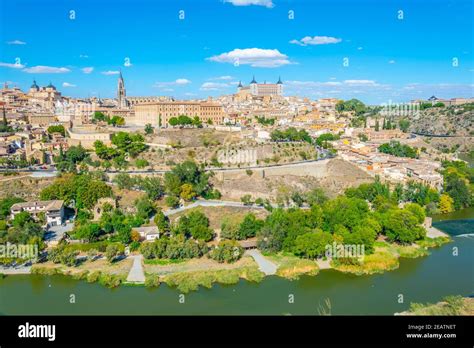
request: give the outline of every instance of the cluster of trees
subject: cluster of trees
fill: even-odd
[[[115,115],[111,118],[101,112],[96,111],[94,114],[93,118],[93,122],[106,122],[110,125],[117,126],[121,126],[125,125],[125,120],[123,117]]]
[[[137,133],[131,134],[124,132],[118,132],[113,135],[111,140],[114,147],[107,147],[102,141],[98,140],[94,142],[94,146],[95,152],[100,159],[108,161],[113,160],[115,165],[120,168],[126,166],[128,156],[135,158],[141,153],[147,149],[147,145],[145,145],[143,136]]]
[[[359,198],[368,201],[376,208],[386,205],[397,205],[402,202],[415,203],[423,207],[431,214],[436,213],[440,199],[440,195],[437,190],[418,182],[410,181],[406,185],[398,184],[392,190],[388,183],[382,184],[378,176],[373,183],[366,183],[362,184],[356,188],[348,188],[345,192],[345,196]]]
[[[271,137],[272,141],[302,141],[310,143],[312,143],[312,139],[306,130],[303,129],[298,131],[295,127],[291,127],[285,130],[275,130],[271,133]]]
[[[59,155],[55,157],[56,167],[61,172],[76,172],[77,166],[78,164],[90,159],[89,153],[80,145],[76,146],[71,146],[65,153],[61,146],[60,148]]]
[[[328,143],[328,141],[340,140],[340,136],[336,134],[328,133],[324,133],[317,137],[315,141],[317,145],[324,148],[328,148],[330,147]]]
[[[13,244],[35,244],[38,246],[38,250],[43,250],[45,246],[43,241],[44,235],[44,231],[40,224],[45,222],[45,217],[41,215],[37,221],[27,212],[22,212],[16,215],[14,219],[9,220],[11,206],[16,203],[24,202],[23,199],[16,197],[6,197],[0,200],[0,244],[12,243]],[[24,261],[19,259],[16,260],[11,258],[0,258],[0,263],[10,263],[14,261]]]
[[[339,113],[346,112],[354,112],[356,116],[359,116],[363,114],[367,111],[367,107],[364,103],[357,99],[349,99],[351,100],[343,101],[344,100],[339,101],[336,105],[336,109]]]
[[[430,189],[422,190],[417,186],[408,188],[398,187],[392,192],[388,186],[376,179],[375,183],[362,185],[357,188],[348,189],[345,194],[332,200],[323,199],[312,201],[310,209],[293,208],[286,210],[280,208],[274,209],[264,222],[257,234],[258,240],[258,247],[266,251],[275,252],[282,251],[291,252],[302,257],[313,258],[324,255],[325,247],[333,242],[348,244],[364,245],[366,254],[373,252],[375,239],[380,234],[384,235],[391,241],[405,244],[409,244],[424,237],[426,232],[422,226],[425,218],[425,209],[417,203],[407,203],[403,209],[398,207],[398,203],[407,198],[425,203],[440,199],[436,191]]]
[[[408,145],[404,145],[402,144],[398,141],[390,141],[390,143],[385,143],[379,146],[378,150],[383,153],[390,154],[399,157],[417,158],[418,157],[418,153],[416,149],[411,147]]]
[[[200,128],[202,128],[202,122],[198,116],[193,117],[195,118],[189,118],[191,117],[185,115],[181,115],[177,117],[173,117],[169,119],[169,124],[174,127],[175,126],[190,126]]]
[[[43,250],[44,246],[43,239],[44,235],[44,231],[40,224],[44,223],[43,219],[36,220],[27,212],[21,212],[15,216],[15,218],[9,221],[7,219],[8,215],[4,217],[4,219],[0,220],[0,243],[4,244],[8,242],[14,244],[34,244],[38,245],[39,250]]]
[[[166,236],[149,243],[143,243],[140,247],[140,251],[143,255],[145,259],[182,259],[199,258],[208,253],[208,248],[205,242],[192,239],[187,239],[182,235],[178,235],[176,236],[168,237]]]
[[[74,204],[76,210],[84,209],[91,209],[97,202],[99,198],[112,196],[112,189],[104,182],[96,178],[94,175],[87,173],[76,174],[72,173],[67,173],[60,176],[49,186],[43,189],[40,194],[41,200],[64,200],[66,205]]]
[[[470,168],[466,162],[462,161],[444,161],[442,164],[442,172],[444,180],[444,192],[447,197],[445,197],[443,202],[444,206],[444,212],[466,208],[472,206],[474,202],[474,168]]]
[[[173,228],[173,234],[178,235],[182,235],[188,238],[192,237],[196,240],[201,240],[206,242],[211,241],[214,235],[214,231],[209,227],[209,220],[205,214],[199,211],[193,211],[179,218],[178,222]]]
[[[187,201],[191,201],[200,196],[206,199],[217,199],[221,196],[219,192],[210,185],[209,179],[212,174],[205,172],[203,166],[199,167],[195,162],[188,160],[172,168],[171,172],[166,172],[164,179],[164,187],[167,195],[166,200],[167,205],[171,207],[175,207],[179,205],[180,199]]]
[[[425,102],[427,103],[421,103],[420,106],[420,110],[424,110],[435,107],[436,108],[440,108],[445,107],[445,104],[441,102],[434,103],[434,104],[430,102]]]
[[[152,200],[158,200],[163,196],[165,191],[164,186],[160,177],[151,177],[131,176],[127,173],[119,173],[114,177],[113,182],[121,189],[127,189],[129,190],[134,189],[144,191],[148,196]]]
[[[155,204],[146,196],[135,200],[135,206],[136,212],[132,214],[123,213],[120,209],[114,209],[110,204],[106,203],[101,207],[102,213],[99,221],[93,222],[90,221],[91,215],[83,212],[79,215],[75,222],[74,230],[72,231],[71,236],[74,239],[79,239],[90,243],[106,239],[113,242],[119,242],[123,244],[130,244],[134,242],[138,243],[140,237],[134,234],[132,229],[144,225],[157,211]]]
[[[64,245],[51,249],[48,253],[47,259],[52,262],[57,264],[59,263],[68,266],[72,267],[77,265],[77,258],[79,251],[68,248]]]
[[[221,225],[221,233],[220,235],[222,239],[238,240],[242,240],[250,238],[255,237],[257,233],[263,226],[263,220],[257,219],[255,215],[251,213],[248,213],[241,222],[236,221],[229,219],[224,219]]]
[[[396,123],[392,123],[392,120],[389,118],[383,118],[383,122],[382,127],[383,130],[387,130],[396,129]],[[375,131],[379,131],[380,129],[380,125],[378,117],[375,124]],[[404,120],[403,122],[407,122],[409,121]],[[407,129],[409,125],[409,123],[408,122],[408,124]],[[401,123],[403,124],[405,123]]]
[[[275,123],[276,118],[266,118],[263,116],[255,116],[255,118],[259,124],[266,126],[273,126]]]
[[[241,258],[243,254],[243,250],[237,242],[228,240],[220,242],[216,247],[209,249],[206,243],[212,239],[214,234],[213,230],[209,226],[209,220],[206,215],[199,211],[193,211],[179,218],[177,222],[171,226],[168,218],[160,211],[158,211],[154,220],[163,236],[151,243],[143,243],[140,247],[140,251],[146,259],[181,259],[198,258],[208,254],[210,258],[220,262],[234,262]],[[248,235],[255,235],[255,226],[251,224],[255,219],[250,217],[242,223],[242,229],[246,229]]]
[[[60,133],[63,136],[67,135],[65,129],[63,125],[52,125],[47,128],[47,132],[50,134],[56,133]]]

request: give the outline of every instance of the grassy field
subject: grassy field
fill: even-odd
[[[268,259],[276,264],[277,264],[277,274],[278,276],[293,280],[294,279],[298,279],[302,275],[317,275],[319,272],[319,268],[316,262],[312,260],[304,259],[297,257],[292,254],[288,253],[281,252],[277,254],[264,254]]]
[[[264,274],[259,271],[256,265],[240,267],[239,268],[190,272],[184,272],[171,274],[163,277],[162,281],[168,285],[168,286],[175,287],[183,293],[196,290],[201,286],[208,288],[211,288],[213,283],[228,284],[236,284],[240,279],[244,279],[248,281],[257,282],[261,281],[264,277]]]
[[[88,261],[82,263],[76,267],[70,267],[60,264],[55,264],[49,261],[44,263],[33,265],[31,272],[34,274],[49,275],[61,274],[71,276],[75,279],[80,280],[85,280],[89,282],[98,282],[103,285],[109,287],[116,287],[125,281],[133,262],[133,259],[125,259],[111,264],[103,258],[92,262]]]
[[[165,283],[170,286],[175,287],[180,291],[184,293],[196,290],[201,286],[210,288],[213,283],[230,284],[235,284],[241,279],[245,279],[251,281],[261,281],[265,275],[259,271],[256,263],[249,257],[244,257],[240,260],[232,264],[221,264],[213,260],[204,257],[199,259],[184,260],[180,262],[149,263],[145,262],[144,266],[146,277],[145,286],[156,287],[161,283]]]
[[[211,229],[220,229],[222,222],[226,219],[240,223],[248,213],[252,212],[256,217],[260,219],[264,219],[269,213],[264,209],[253,209],[241,207],[196,207],[170,216],[171,221],[175,221],[179,217],[183,215],[189,214],[190,212],[195,210],[203,212],[209,219]]]

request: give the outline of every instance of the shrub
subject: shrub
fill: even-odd
[[[243,249],[237,242],[233,241],[222,241],[215,247],[210,251],[209,256],[210,258],[215,260],[220,263],[232,263],[238,261],[242,257],[243,253]]]

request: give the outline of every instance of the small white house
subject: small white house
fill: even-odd
[[[152,241],[160,238],[160,234],[159,230],[157,226],[143,226],[145,227],[141,227],[133,228],[133,230],[139,233],[141,239],[145,241]]]

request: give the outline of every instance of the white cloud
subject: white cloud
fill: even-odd
[[[12,45],[26,45],[26,42],[19,40],[11,40],[13,41],[8,41],[7,44]]]
[[[8,63],[0,62],[0,67],[16,68],[17,69],[24,68],[25,66],[21,64],[12,63]]]
[[[153,87],[162,88],[162,89],[168,87],[168,88],[171,86],[183,86],[189,84],[193,82],[185,78],[179,78],[174,81],[168,82],[156,82],[153,86]]]
[[[395,60],[391,60],[387,62],[390,64],[394,64],[397,62]]]
[[[80,56],[78,57],[83,58],[89,58],[89,56],[85,54],[80,54]]]
[[[118,71],[114,71],[110,70],[108,71],[103,71],[102,74],[105,75],[117,75],[121,73]]]
[[[30,68],[27,68],[23,69],[24,72],[38,74],[48,73],[50,74],[67,73],[71,71],[70,69],[64,67],[60,67],[42,66],[38,65]]]
[[[95,67],[85,67],[81,69],[82,72],[86,74],[89,74],[93,72],[94,68]]]
[[[191,83],[191,81],[187,79],[183,78],[180,78],[175,81],[175,84],[180,85],[186,85]]]
[[[67,82],[63,82],[62,86],[65,87],[77,87],[75,86],[77,85],[73,84]]]
[[[163,91],[168,92],[172,92],[175,90],[171,88],[166,88],[164,89],[163,90]]]
[[[273,8],[274,6],[272,0],[224,0],[225,3],[230,3],[234,5],[235,6],[251,6],[249,5],[263,6],[269,8]]]
[[[221,76],[208,79],[210,80],[230,80],[234,77],[227,75],[225,76]]]
[[[252,67],[274,68],[286,65],[291,64],[286,55],[281,53],[276,49],[247,48],[248,49],[235,49],[229,52],[207,58],[210,61],[222,63],[228,63],[236,65],[249,65]]]
[[[206,82],[201,85],[200,90],[207,91],[214,91],[223,89],[231,87],[231,85],[226,83],[210,82]]]
[[[315,45],[334,44],[338,43],[342,41],[342,39],[333,37],[323,36],[318,36],[310,37],[312,36],[307,36],[299,40],[291,40],[290,43],[300,45],[300,46]]]
[[[373,80],[346,80],[345,79],[344,84],[355,86],[378,86],[378,84]]]
[[[363,50],[363,47],[357,47],[357,50]]]

